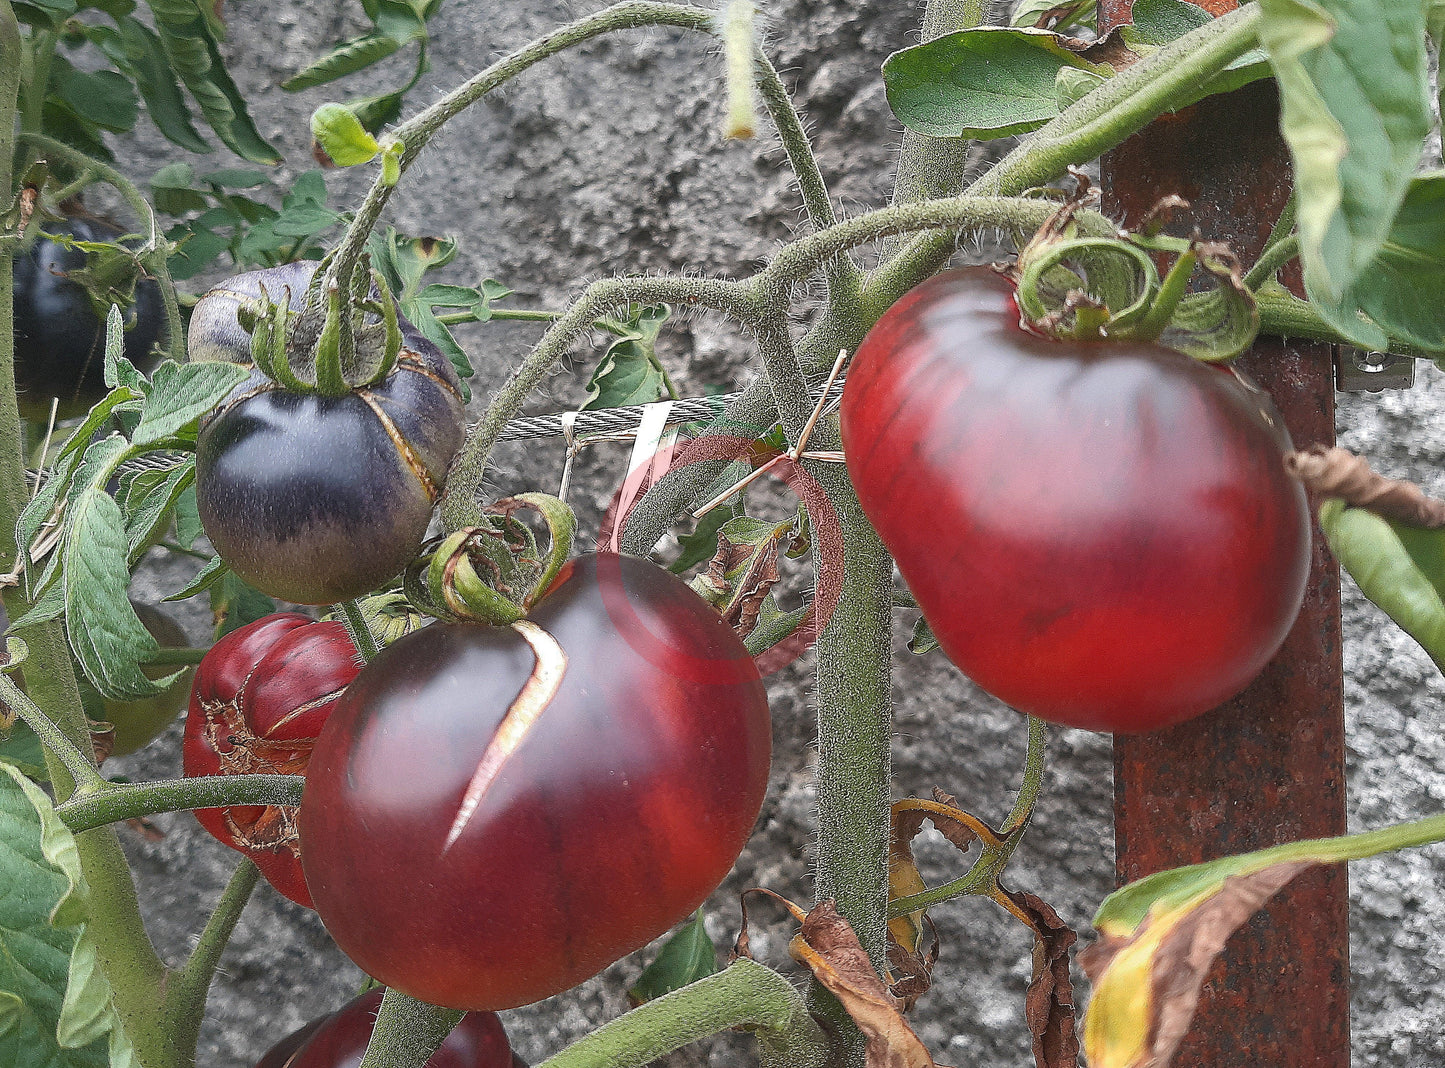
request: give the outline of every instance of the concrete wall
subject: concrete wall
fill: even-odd
[[[722,143],[720,58],[709,41],[671,31],[636,31],[599,41],[532,72],[452,123],[407,177],[390,219],[405,231],[456,233],[465,243],[450,280],[496,277],[516,289],[520,306],[561,308],[586,281],[620,271],[748,275],[800,226],[798,202],[774,145]],[[768,5],[770,51],[808,116],[832,191],[846,213],[885,202],[900,130],[887,109],[878,68],[887,53],[916,39],[917,4],[776,0]],[[1352,870],[1356,1064],[1409,1068],[1445,1063],[1445,951],[1439,938],[1445,858],[1438,849],[1379,859]],[[1445,801],[1445,754],[1439,706],[1445,684],[1422,652],[1345,583],[1352,827],[1365,828],[1438,810]],[[248,1068],[275,1039],[350,996],[361,977],[332,945],[317,918],[263,887],[247,910],[218,978],[198,1060],[202,1068]],[[901,646],[913,621],[899,619],[894,792],[901,797],[941,786],[995,822],[1006,813],[1023,761],[1022,719],[978,691],[938,655],[914,659]],[[917,1009],[917,1028],[941,1063],[1011,1068],[1031,1063],[1021,1009],[1031,945],[1024,932],[988,902],[962,899],[933,911],[944,942],[937,985]],[[1111,765],[1107,738],[1064,730],[1053,737],[1046,795],[1011,869],[1012,883],[1043,895],[1080,931],[1112,884]],[[264,133],[285,149],[284,179],[309,167],[307,118],[328,90],[286,95],[276,85],[339,37],[360,30],[359,6],[340,0],[231,5],[227,53]],[[725,945],[736,931],[738,889],[761,884],[804,902],[814,799],[810,768],[812,725],[806,660],[772,681],[777,757],[760,829],[736,872],[708,905],[709,930]],[[172,960],[186,952],[234,859],[182,814],[156,818],[166,837],[153,842],[123,828],[155,939]],[[1342,399],[1341,435],[1388,470],[1445,494],[1445,425],[1438,372],[1426,366],[1411,392]],[[453,3],[435,18],[432,69],[410,98],[413,111],[497,56],[600,2]],[[623,961],[575,991],[504,1016],[516,1049],[533,1063],[626,1008],[623,992],[644,958]],[[733,328],[705,315],[668,329],[665,356],[685,393],[735,385],[748,366],[749,350]],[[536,327],[498,323],[463,334],[480,371],[473,388],[483,396],[539,335]],[[561,450],[540,447],[501,455],[494,477],[498,493],[556,484]],[[587,519],[612,493],[625,454],[616,448],[581,460],[575,497]],[[532,407],[539,412],[574,406],[596,349],[584,349]],[[115,768],[136,778],[177,772],[179,726],[149,751]],[[748,1041],[732,1035],[676,1056],[675,1064],[750,1064]],[[174,151],[144,129],[123,150],[127,171],[145,177]],[[963,868],[937,836],[920,841],[919,857],[934,879]],[[773,921],[752,942],[761,959],[787,968],[785,927]],[[173,565],[156,565],[139,581],[142,591],[172,592],[184,579]],[[355,203],[362,176],[331,176],[334,203]],[[363,74],[364,92],[402,79],[405,62],[394,59],[382,74]],[[206,629],[199,607],[185,618],[198,641]],[[199,166],[230,165],[218,155]]]

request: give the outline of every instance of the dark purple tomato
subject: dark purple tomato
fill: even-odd
[[[341,948],[371,976],[427,1002],[463,1009],[498,1009],[527,1004],[572,987],[685,919],[725,877],[751,832],[765,793],[770,756],[770,721],[764,688],[750,656],[720,616],[679,579],[647,561],[602,554],[571,561],[527,621],[511,628],[435,624],[387,646],[347,690],[313,749],[299,821],[306,877],[321,917]]]
[[[104,381],[105,322],[94,310],[85,290],[66,275],[87,265],[83,250],[69,249],[43,235],[14,264],[14,333],[17,400],[23,417],[37,421],[48,420],[52,401],[58,399],[58,418],[70,418],[84,413],[109,392]],[[122,354],[138,368],[148,371],[160,358],[152,351],[164,332],[164,312],[157,282],[144,278],[136,285],[133,305],[122,310],[126,327]],[[112,242],[124,232],[119,227],[101,220],[78,216],[50,226],[47,233],[61,234],[83,241]]]
[[[403,319],[403,349],[396,370],[376,384],[336,396],[289,392],[257,371],[204,419],[197,449],[196,490],[202,524],[221,558],[248,583],[278,599],[303,604],[329,604],[361,596],[400,573],[420,546],[451,461],[464,437],[464,411],[457,377],[447,357]],[[236,277],[201,299],[201,327],[192,326],[191,357],[249,359],[249,339],[234,321],[238,294],[256,296],[264,285],[279,303],[288,291],[299,308],[313,264],[292,265]]]
[[[1022,330],[1011,284],[985,267],[943,273],[911,292],[886,313],[860,346],[850,368],[841,414],[847,464],[865,512],[888,547],[945,653],[981,687],[1018,709],[1064,725],[1123,732],[1154,730],[1202,713],[1243,690],[1279,648],[1300,607],[1310,560],[1310,519],[1303,490],[1281,463],[1289,438],[1269,398],[1231,374],[1152,344],[1056,342]]]
[[[313,743],[343,690],[359,671],[356,650],[341,622],[315,622],[295,612],[270,615],[227,634],[208,651],[198,668],[191,696],[183,743],[183,766],[186,777],[233,774],[304,774]],[[313,906],[300,865],[294,808],[286,806],[239,805],[194,810],[195,818],[219,841],[249,856],[276,890],[303,906]]]
[[[338,1011],[313,1021],[281,1041],[263,1057],[256,1068],[358,1068],[371,1036],[384,993],[380,988],[358,996]],[[425,1064],[425,1068],[514,1068],[516,1062],[500,1020],[492,1012],[473,1012],[465,1015]]]

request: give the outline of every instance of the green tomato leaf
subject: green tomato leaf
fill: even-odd
[[[78,10],[75,0],[16,0],[13,5],[18,21],[24,24],[47,29],[57,29],[72,15]]]
[[[1261,0],[1260,35],[1280,83],[1283,132],[1292,154],[1298,197],[1302,260],[1310,299],[1338,306],[1351,287],[1371,266],[1390,233],[1391,224],[1405,196],[1432,123],[1429,105],[1423,5],[1416,3],[1382,5],[1373,0]]]
[[[200,175],[197,181],[224,189],[241,189],[254,188],[266,185],[270,180],[264,172],[248,168],[224,168]]]
[[[1132,7],[1132,40],[1158,47],[1164,46],[1211,21],[1212,16],[1201,7],[1183,0],[1134,0]]]
[[[148,469],[121,477],[121,495],[117,501],[123,516],[128,546],[127,559],[132,566],[154,540],[160,537],[168,526],[180,496],[193,486],[195,477],[194,458],[189,456],[165,470]]]
[[[168,63],[160,39],[144,24],[127,15],[117,20],[120,41],[149,116],[164,136],[174,144],[191,152],[204,153],[211,151],[211,147],[194,127],[191,114],[176,78]]]
[[[139,423],[130,437],[134,444],[143,445],[179,435],[210,410],[233,389],[249,376],[250,367],[218,361],[181,364],[166,359],[153,372],[151,392]]]
[[[1044,28],[1059,32],[1072,27],[1080,27],[1094,31],[1097,27],[1097,0],[1022,0],[1015,9],[1010,20],[1010,25],[1022,28]],[[1039,26],[1042,21],[1048,25]]]
[[[0,761],[0,886],[6,887],[0,918],[0,1062],[15,1068],[130,1068],[135,1062],[111,1003],[109,986],[98,969],[95,946],[82,925],[87,916],[88,891],[82,877],[74,838],[55,814],[48,796],[14,767]]]
[[[433,342],[447,357],[459,375],[463,404],[470,402],[471,394],[468,379],[476,373],[465,351],[457,341],[447,325],[440,322],[432,311],[431,306],[414,301],[402,306],[402,312],[424,337]]]
[[[1385,334],[1433,354],[1445,353],[1445,319],[1440,313],[1441,294],[1445,292],[1445,172],[1438,171],[1413,178],[1387,236],[1370,267],[1349,286],[1343,300],[1336,305],[1316,298],[1315,305],[1325,319],[1363,347],[1382,350],[1390,346]]]
[[[190,486],[177,498],[175,506],[176,541],[182,548],[191,549],[196,541],[204,531],[199,517],[198,506],[194,486]]]
[[[657,338],[670,313],[669,307],[660,305],[631,306],[627,321],[609,321],[608,326],[620,339],[611,344],[589,380],[587,400],[580,408],[584,411],[651,403],[665,398],[670,394],[655,352]]]
[[[634,1007],[717,973],[716,947],[706,933],[700,909],[691,919],[674,933],[663,945],[654,961],[645,968],[628,992],[628,997]]]
[[[426,40],[427,31],[424,20],[414,7],[403,0],[376,0],[377,11],[374,20],[377,30],[394,41],[400,46],[414,40]]]
[[[103,129],[117,133],[128,131],[134,126],[139,114],[139,104],[135,89],[127,78],[118,72],[106,70],[90,72],[76,70],[56,56],[56,69],[52,74],[52,90],[84,120]]]
[[[0,727],[0,761],[15,765],[27,778],[44,784],[48,780],[43,747],[38,738],[27,724],[17,718],[7,730]],[[4,1025],[0,1022],[0,1032],[4,1032]]]
[[[679,538],[680,554],[667,568],[675,574],[682,574],[711,559],[719,550],[718,536],[723,526],[729,521],[742,515],[741,493],[736,504],[724,503],[714,508],[697,521],[694,529],[691,533]],[[734,484],[748,472],[750,466],[740,461],[729,466],[723,477],[724,484],[721,488]]]
[[[396,121],[400,114],[404,99],[404,94],[398,91],[358,98],[349,101],[346,106],[353,112],[366,130],[375,136],[384,126]]]
[[[229,570],[222,560],[220,556],[213,556],[187,586],[180,591],[163,599],[168,602],[184,600],[212,587],[223,578]]]
[[[940,647],[926,619],[920,617],[915,624],[913,632],[907,643],[909,651],[916,655],[924,655]]]
[[[1445,672],[1445,530],[1427,530],[1386,519],[1366,509],[1350,507],[1338,499],[1329,499],[1320,508],[1320,521],[1331,549],[1365,595],[1420,644],[1439,668]]]
[[[1025,132],[1041,127],[1059,113],[1056,77],[1063,66],[1072,66],[1107,77],[1111,68],[1089,62],[1063,45],[1057,35],[1043,30],[989,27],[954,32],[892,54],[882,66],[889,104],[901,122],[915,132],[938,138],[997,138]]]
[[[226,568],[216,579],[208,584],[212,611],[216,622],[213,640],[217,640],[229,633],[276,611],[276,604],[271,598],[250,586]],[[210,564],[205,570],[210,571]]]
[[[391,37],[376,32],[347,40],[335,46],[331,52],[315,61],[295,75],[281,83],[282,89],[296,91],[321,85],[361,70],[396,52],[401,45]]]
[[[139,666],[157,651],[157,642],[141,623],[127,597],[129,574],[125,561],[128,547],[122,515],[115,501],[100,488],[86,489],[70,507],[69,530],[64,545],[62,571],[67,632],[78,663],[103,697],[120,700],[136,700],[158,694],[179,675],[180,671],[158,682],[148,679]]]
[[[378,142],[364,127],[356,115],[344,105],[332,102],[321,105],[312,115],[310,125],[312,135],[319,147],[337,166],[346,167],[367,163],[381,151]]]
[[[249,115],[245,101],[225,69],[217,42],[223,28],[210,5],[189,0],[146,0],[156,18],[156,29],[171,69],[177,73],[198,104],[205,119],[225,145],[244,158],[256,163],[277,164],[282,158],[277,150],[260,136]]]

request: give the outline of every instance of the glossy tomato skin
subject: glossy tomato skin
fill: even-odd
[[[36,421],[48,419],[52,400],[58,398],[58,418],[82,415],[109,392],[104,381],[105,322],[95,313],[83,288],[65,275],[86,266],[86,255],[79,249],[68,249],[43,235],[14,264],[14,328],[17,401],[23,416]],[[123,336],[123,355],[141,370],[149,370],[160,358],[151,351],[164,333],[164,315],[158,283],[144,278],[136,285],[134,305],[122,311],[127,328]],[[123,233],[120,228],[101,220],[77,216],[47,228],[50,234],[63,234],[81,241],[112,242]]]
[[[357,677],[316,743],[299,820],[307,877],[324,923],[345,952],[376,979],[429,1002],[464,1009],[498,1009],[527,1004],[574,986],[687,917],[728,872],[751,832],[765,792],[770,755],[770,722],[764,689],[750,656],[721,618],[680,580],[646,561],[603,554],[571,561],[529,619],[558,641],[568,660],[556,694],[505,761],[449,848],[447,841],[484,753],[539,658],[514,629],[435,624],[387,646]]]
[[[209,650],[199,666],[191,696],[183,744],[183,763],[185,776],[254,773],[304,774],[313,744],[342,690],[360,671],[355,649],[341,623],[313,621],[295,612],[271,615],[227,634]],[[218,840],[248,855],[277,890],[298,904],[313,907],[300,864],[293,808],[281,806],[233,806],[195,810],[196,819]]]
[[[1310,561],[1310,520],[1304,492],[1281,464],[1289,435],[1267,396],[1237,376],[1147,343],[1061,343],[1022,331],[1010,284],[984,267],[942,274],[911,292],[884,316],[855,353],[841,409],[845,456],[863,508],[891,552],[945,653],[980,686],[1014,707],[1057,723],[1101,731],[1132,732],[1162,728],[1209,710],[1243,689],[1279,648],[1300,607]]]
[[[358,1068],[372,1033],[384,993],[380,988],[359,996],[337,1011],[312,1022],[286,1038],[263,1057],[256,1068]],[[494,1012],[473,1012],[465,1015],[427,1062],[423,1068],[513,1068],[517,1064],[502,1025]]]
[[[451,461],[464,438],[464,411],[457,376],[446,356],[403,319],[403,349],[396,370],[376,384],[335,397],[286,391],[258,371],[231,393],[203,423],[197,447],[196,490],[202,524],[219,554],[238,575],[267,594],[292,603],[323,605],[360,597],[401,572],[420,546]],[[279,301],[288,289],[298,307],[313,265],[291,264],[275,279],[269,270],[238,277],[202,300],[203,328],[191,343],[192,358],[249,357],[249,337],[241,351],[234,314],[240,294],[265,288]]]

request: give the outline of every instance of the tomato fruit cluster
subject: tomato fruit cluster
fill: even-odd
[[[108,393],[104,380],[105,325],[92,306],[84,287],[66,275],[86,266],[86,254],[43,235],[14,264],[14,351],[17,399],[22,416],[39,422],[48,419],[52,400],[58,400],[57,418],[70,418],[84,413]],[[126,328],[123,341],[123,355],[141,370],[149,370],[159,358],[151,352],[163,334],[164,314],[158,284],[143,278],[136,286],[133,305],[123,310]],[[98,219],[76,216],[52,227],[49,232],[82,241],[112,242],[123,233],[120,228]]]
[[[1022,330],[1011,284],[985,267],[940,274],[907,295],[885,314],[858,349],[849,372],[841,412],[845,455],[863,508],[891,552],[944,652],[981,687],[1020,710],[1065,725],[1123,733],[1161,728],[1206,711],[1242,690],[1279,648],[1301,605],[1309,565],[1310,520],[1304,492],[1281,463],[1289,438],[1269,399],[1240,376],[1147,343],[1056,342]]]
[[[316,622],[294,612],[267,616],[221,638],[207,653],[199,666],[191,697],[183,745],[183,763],[185,776],[255,773],[303,774],[315,740],[341,692],[359,671],[356,650],[340,622]],[[286,806],[233,806],[195,810],[196,819],[217,839],[249,856],[276,890],[301,905],[313,906],[300,863],[294,809]]]
[[[255,1068],[358,1068],[372,1033],[384,992],[377,988],[359,996],[335,1012],[312,1021],[285,1038],[265,1054]],[[527,1068],[512,1052],[502,1024],[494,1012],[473,1012],[465,1015],[425,1064],[425,1068]]]
[[[257,370],[204,419],[197,445],[196,490],[202,524],[221,558],[248,583],[278,599],[301,604],[330,604],[359,597],[400,573],[419,548],[450,464],[464,437],[464,411],[457,374],[445,354],[402,319],[402,351],[395,369],[377,383],[336,396],[287,390]],[[249,363],[251,342],[237,320],[237,308],[265,293],[300,310],[314,264],[291,264],[235,277],[201,298],[188,344],[193,360],[222,358]]]
[[[343,951],[378,980],[428,1002],[460,1009],[502,1009],[529,1003],[570,988],[685,919],[728,873],[751,832],[765,794],[772,742],[765,689],[750,655],[719,615],[678,578],[646,561],[605,554],[570,560],[525,622],[509,627],[436,623],[386,646],[347,689],[316,741],[298,820],[304,869],[319,914]]]

